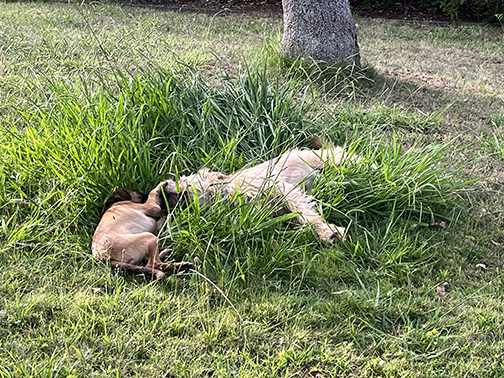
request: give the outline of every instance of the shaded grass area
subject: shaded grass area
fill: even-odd
[[[476,179],[500,166],[500,93],[472,92],[466,86],[445,91],[387,75],[380,62],[350,74],[337,68],[322,72],[309,63],[287,64],[278,57],[275,37],[277,18],[208,17],[97,5],[75,8],[59,4],[2,3],[0,26],[3,43],[0,119],[0,376],[22,376],[299,376],[502,376],[502,245],[504,240],[500,181],[494,175],[482,182]],[[170,277],[163,282],[112,272],[106,265],[94,262],[88,246],[107,199],[117,186],[147,190],[160,181],[207,167],[229,173],[265,160],[293,147],[307,147],[314,132],[364,157],[361,163],[325,169],[312,192],[325,219],[349,227],[349,240],[339,245],[322,245],[312,230],[300,226],[290,218],[272,218],[275,208],[259,203],[234,206],[218,201],[202,209],[196,203],[171,215],[160,235],[162,246],[174,248],[170,258],[194,261],[198,274]],[[378,30],[394,44],[406,33],[420,33],[422,43],[436,49],[438,28],[417,31],[371,23],[360,27],[366,54],[371,61],[373,48],[364,41]],[[466,39],[468,51],[484,48],[491,54],[503,54],[492,42],[495,37],[475,27],[444,35],[445,47]],[[469,41],[471,33],[481,36],[481,46]],[[75,62],[68,66],[60,64],[72,55]],[[466,108],[464,98],[477,99]],[[229,45],[219,44],[224,34]],[[492,88],[500,88],[495,75]]]

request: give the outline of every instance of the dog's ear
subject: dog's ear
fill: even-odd
[[[114,203],[118,202],[123,201],[131,200],[132,198],[130,191],[126,190],[122,188],[118,188],[120,189],[117,189],[113,196],[112,201]]]
[[[141,193],[136,191],[123,189],[124,188],[118,188],[114,194],[106,203],[106,207],[107,209],[114,204],[119,202],[126,201],[131,201],[137,203],[144,203],[147,201],[149,193]]]
[[[334,147],[332,143],[328,140],[321,140],[317,135],[313,135],[311,141],[311,148],[315,150],[319,150],[323,148],[326,149],[332,148]]]
[[[173,195],[171,202],[171,208],[178,206],[179,207],[183,209],[187,208],[189,206],[190,202],[190,197],[187,191],[186,191],[179,193],[176,199]]]
[[[131,190],[127,190],[128,193],[132,202],[138,203],[142,203],[142,204],[146,202],[148,198],[149,194],[147,191],[147,193],[143,193]]]
[[[179,203],[179,198],[180,200],[181,195],[177,193],[171,193],[166,196],[166,202],[165,206],[167,205],[168,208],[171,209],[175,208]]]

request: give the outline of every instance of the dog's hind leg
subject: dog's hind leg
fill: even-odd
[[[330,243],[336,240],[344,240],[346,233],[346,229],[342,227],[338,227],[334,225],[326,223],[319,213],[314,209],[314,205],[311,197],[306,195],[298,188],[292,185],[283,184],[284,188],[283,198],[286,202],[291,212],[299,212],[299,216],[295,218],[302,224],[311,224],[323,242]]]
[[[157,269],[145,266],[140,266],[123,262],[118,261],[110,260],[110,264],[113,269],[118,269],[122,268],[131,273],[138,274],[144,274],[152,276],[159,280],[161,280],[165,277],[165,273]]]
[[[162,269],[166,271],[172,271],[176,270],[180,272],[186,272],[193,268],[195,266],[191,263],[189,262],[185,262],[181,261],[183,262],[166,263],[162,263],[162,267],[159,267]]]
[[[156,270],[170,271],[177,270],[186,271],[193,268],[193,264],[188,262],[166,263],[162,262],[160,256],[165,257],[169,250],[164,250],[159,254],[159,246],[158,248],[159,239],[153,235],[147,243],[148,247],[147,257],[148,259],[146,267]]]

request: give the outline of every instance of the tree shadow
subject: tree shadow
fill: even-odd
[[[440,122],[444,127],[436,131],[439,135],[448,135],[452,137],[460,136],[461,141],[468,140],[473,144],[475,135],[481,135],[491,130],[495,130],[495,124],[491,122],[504,112],[504,100],[497,95],[490,95],[454,85],[447,85],[443,79],[438,79],[424,75],[414,75],[397,72],[380,72],[368,63],[359,67],[353,66],[340,66],[336,65],[328,67],[318,65],[313,63],[307,66],[302,64],[292,65],[288,71],[290,76],[303,79],[314,85],[321,97],[322,101],[338,104],[363,111],[369,111],[381,107],[396,109],[406,113],[424,114],[427,118],[441,113]]]

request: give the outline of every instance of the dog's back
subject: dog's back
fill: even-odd
[[[311,191],[316,174],[327,165],[337,166],[345,156],[343,148],[329,144],[323,144],[318,138],[314,139],[313,146],[316,150],[306,150],[294,149],[287,151],[278,157],[249,168],[243,169],[229,176],[218,172],[211,172],[205,169],[193,175],[180,177],[178,183],[170,179],[163,183],[164,194],[172,208],[185,198],[192,199],[197,195],[200,204],[207,203],[212,197],[225,198],[224,204],[233,198],[237,192],[246,196],[247,201],[264,195],[273,201],[287,204],[284,210],[300,214],[296,217],[301,223],[312,225],[322,241],[327,242],[344,239],[346,232],[345,228],[326,223],[320,215],[314,208],[313,199],[307,192]],[[348,160],[356,162],[360,159],[356,156],[350,156]]]
[[[336,166],[340,163],[343,155],[343,149],[340,147],[331,147],[318,150],[305,150],[293,149],[286,152],[279,157],[270,160],[253,167],[242,170],[232,176],[230,181],[235,183],[239,187],[244,185],[258,187],[264,187],[265,183],[269,183],[273,185],[276,183],[285,183],[293,185],[303,184],[308,191],[311,187],[314,176],[327,162],[331,165]]]
[[[94,234],[92,244],[92,249],[93,257],[98,260],[110,258],[114,254],[120,253],[120,251],[116,251],[117,247],[122,241],[130,236],[144,232],[155,233],[157,230],[157,222],[153,217],[146,214],[146,205],[128,200],[115,203],[105,212]]]

